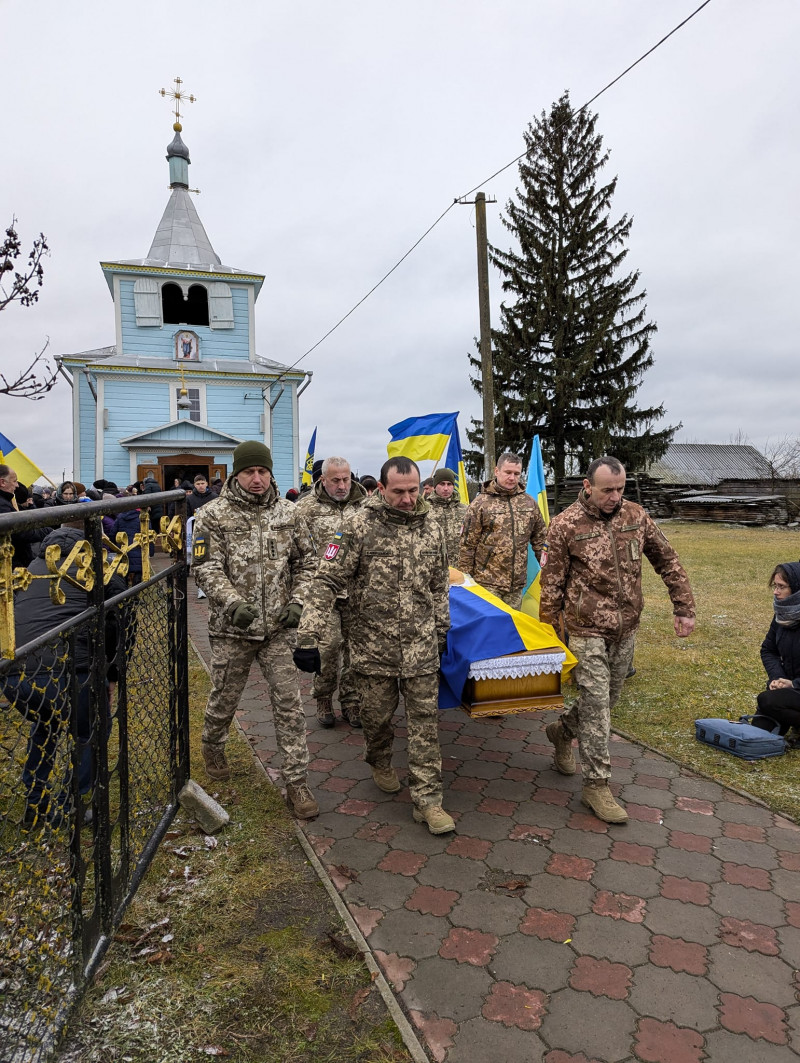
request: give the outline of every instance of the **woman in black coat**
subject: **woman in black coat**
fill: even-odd
[[[777,723],[783,736],[791,726],[800,731],[800,561],[777,565],[770,578],[769,585],[774,595],[774,617],[761,648],[761,656],[768,678],[767,688],[757,698],[758,709],[753,724],[770,731]]]

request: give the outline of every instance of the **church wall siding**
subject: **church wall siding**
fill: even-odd
[[[123,353],[127,355],[140,355],[148,357],[162,357],[174,362],[174,334],[184,326],[174,324],[166,324],[159,327],[147,326],[137,326],[134,298],[134,278],[120,278],[120,307]],[[234,358],[247,361],[250,356],[249,302],[247,287],[231,287],[235,325],[233,329],[212,329],[208,326],[187,325],[186,328],[196,333],[200,339],[201,360]]]
[[[287,383],[285,388],[272,413],[272,448],[275,476],[282,494],[295,484],[295,471],[293,465],[293,436],[294,432],[293,417],[292,385]],[[273,389],[271,400],[274,400],[280,385]]]
[[[79,392],[80,413],[79,428],[80,451],[76,472],[76,479],[88,486],[96,479],[95,466],[95,442],[96,404],[84,373],[78,371],[75,375]]]
[[[207,388],[206,399],[209,425],[243,440],[264,438],[260,426],[260,416],[263,410],[263,405],[260,399],[260,385],[248,386],[220,386]],[[244,399],[245,394],[258,397],[258,401],[253,398]]]

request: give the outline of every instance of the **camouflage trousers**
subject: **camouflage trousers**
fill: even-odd
[[[223,747],[253,663],[256,659],[267,682],[278,747],[282,756],[282,773],[285,784],[305,782],[309,757],[307,745],[305,716],[300,697],[298,675],[286,637],[281,633],[268,640],[249,640],[244,638],[210,637],[212,686],[205,712],[202,742]]]
[[[524,587],[517,590],[501,589],[484,582],[480,582],[482,587],[504,602],[508,606],[516,610],[520,610],[522,601]]]
[[[617,642],[597,637],[570,636],[569,647],[579,661],[572,674],[579,690],[578,700],[560,716],[561,722],[566,732],[572,737],[577,737],[584,780],[608,780],[611,775],[609,744],[611,711],[618,700],[634,655],[635,633]]]
[[[339,686],[339,700],[341,705],[358,705],[358,694],[351,674],[349,642],[347,635],[346,616],[338,602],[331,611],[327,629],[318,645],[321,661],[321,671],[313,677],[312,691],[314,698],[331,697]]]
[[[361,704],[361,719],[366,750],[365,759],[371,766],[388,767],[391,763],[394,736],[393,717],[398,707],[400,693],[404,700],[408,741],[409,790],[413,803],[419,808],[442,803],[441,754],[438,731],[438,675],[434,673],[405,678],[369,675],[354,673]]]

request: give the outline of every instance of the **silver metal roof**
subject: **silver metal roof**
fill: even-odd
[[[759,480],[772,476],[767,459],[753,446],[730,444],[694,444],[672,443],[662,458],[647,469],[649,475],[670,484],[716,485],[724,479]]]
[[[138,355],[117,355],[115,346],[70,354],[58,355],[60,359],[79,360],[87,366],[99,370],[106,368],[138,368],[156,370],[175,370],[182,367],[186,374],[193,375],[200,373],[230,373],[238,375],[271,375],[284,372],[293,372],[300,376],[304,375],[303,369],[292,370],[287,366],[271,360],[258,357],[256,361],[241,359],[219,358],[208,358],[203,360],[178,362],[164,357],[150,357]]]
[[[154,260],[166,265],[175,264],[206,265],[218,266],[222,263],[214,250],[200,220],[188,188],[174,187],[147,256],[147,260]]]

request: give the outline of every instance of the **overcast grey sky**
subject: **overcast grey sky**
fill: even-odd
[[[113,307],[98,262],[145,256],[168,198],[167,144],[172,137],[170,108],[157,92],[178,74],[197,98],[183,120],[199,214],[222,262],[267,275],[255,312],[259,355],[292,364],[365,294],[451,202],[523,151],[523,128],[566,89],[579,106],[697,7],[700,0],[458,0],[243,2],[138,2],[134,7],[94,2],[0,0],[4,55],[4,149],[0,163],[0,219],[5,227],[14,213],[26,247],[43,230],[51,246],[40,302],[32,309],[9,308],[0,317],[0,369],[22,368],[48,336],[53,354],[79,351],[114,343]],[[658,323],[654,364],[640,392],[642,404],[665,402],[669,423],[683,422],[682,440],[725,442],[741,427],[755,443],[799,430],[792,401],[800,379],[796,326],[799,274],[797,69],[800,5],[794,0],[716,0],[594,105],[611,159],[605,174],[620,176],[613,213],[635,216],[627,266],[640,269],[651,319]],[[407,416],[459,409],[462,433],[481,405],[468,380],[467,354],[479,329],[473,208],[458,205],[373,296],[301,364],[315,374],[300,403],[301,449],[318,424],[318,454],[344,453],[361,472],[376,472],[385,456],[388,425]],[[69,387],[64,380],[40,403],[0,398],[0,430],[56,479],[72,466]],[[499,202],[488,208],[489,239],[507,245],[499,213],[517,185],[516,166],[482,187]],[[494,322],[500,301],[499,278],[490,278]]]

